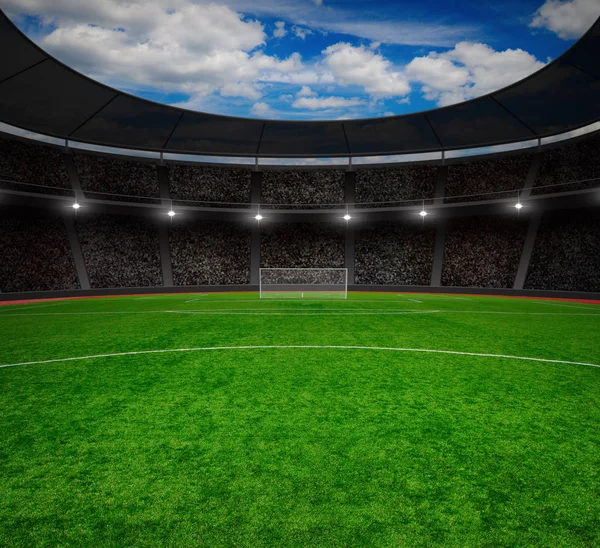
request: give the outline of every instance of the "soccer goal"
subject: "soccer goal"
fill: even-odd
[[[276,298],[321,299],[347,299],[348,272],[346,268],[260,268],[260,298]]]

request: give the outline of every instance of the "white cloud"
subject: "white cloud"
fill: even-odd
[[[313,0],[313,3],[317,6],[321,6],[323,4],[323,0]]]
[[[258,102],[253,105],[251,109],[251,113],[255,116],[263,118],[274,118],[276,114],[267,103],[263,102]]]
[[[578,38],[586,32],[600,15],[600,0],[569,0],[565,1],[555,0],[547,0],[534,14],[533,18],[529,26],[533,28],[543,28],[549,30],[565,40],[569,40]]]
[[[187,104],[203,103],[201,98],[216,92],[225,97],[240,97],[256,101],[262,97],[259,81],[266,75],[273,77],[307,71],[299,54],[295,53],[284,59],[264,54],[261,49],[266,39],[263,25],[258,21],[245,18],[225,5],[194,3],[190,0],[133,0],[127,3],[116,0],[80,3],[75,0],[53,0],[52,4],[41,0],[4,0],[10,10],[18,6],[21,12],[40,14],[46,24],[52,24],[52,31],[40,40],[40,45],[71,66],[108,84],[128,89],[141,90],[158,89],[162,91],[187,93],[191,96]]]
[[[290,21],[297,25],[314,29],[351,35],[371,41],[379,41],[383,43],[419,46],[435,46],[451,47],[461,39],[474,39],[479,31],[478,27],[467,25],[449,25],[400,19],[389,13],[385,20],[370,18],[365,10],[352,9],[320,8],[321,0],[313,0],[313,6],[304,1],[294,0],[252,0],[193,0],[196,5],[210,5],[217,2],[239,12],[253,14],[257,16],[265,15],[280,20]],[[192,0],[131,0],[127,1],[107,0],[84,1],[76,0],[2,0],[2,7],[12,15],[22,12],[40,14],[65,21],[87,21],[94,18],[99,25],[112,24],[115,20],[138,22],[143,19],[151,22],[160,14],[169,10],[177,10],[192,2]]]
[[[321,18],[312,20],[309,26],[331,32],[356,36],[374,42],[395,45],[451,47],[459,40],[473,37],[479,34],[479,28],[463,25],[454,26],[388,19],[384,21],[376,21],[361,19],[361,13],[336,19]]]
[[[258,16],[266,15],[273,18],[289,21],[300,26],[326,31],[351,35],[370,41],[380,41],[387,44],[452,47],[456,42],[466,39],[475,39],[481,30],[475,25],[443,24],[437,21],[429,22],[423,17],[419,20],[401,18],[406,9],[387,10],[383,19],[371,15],[376,9],[365,9],[362,2],[346,2],[344,9],[327,6],[326,10],[305,0],[239,0],[219,0],[231,8],[244,13],[251,13]],[[199,2],[209,3],[216,0],[195,0]],[[324,4],[319,0],[312,0],[314,4]],[[352,9],[353,4],[358,9]]]
[[[0,0],[4,9],[13,14],[20,12],[39,15],[51,33],[38,39],[40,45],[71,66],[110,85],[135,91],[179,92],[189,95],[183,106],[210,111],[245,104],[255,116],[274,117],[287,114],[273,109],[264,101],[284,101],[314,114],[315,119],[325,114],[319,110],[365,107],[371,112],[382,110],[380,100],[389,98],[400,104],[410,103],[411,82],[421,86],[424,97],[443,105],[468,99],[497,89],[520,79],[544,65],[523,50],[496,51],[484,44],[452,41],[453,50],[415,58],[405,67],[396,66],[378,50],[382,43],[447,44],[456,35],[465,34],[464,28],[401,23],[391,20],[375,23],[346,17],[348,13],[330,8],[317,10],[309,1],[285,0],[253,0],[251,9],[247,0],[100,0],[92,2],[73,0]],[[302,39],[319,30],[333,30],[365,37],[370,41],[358,47],[342,41],[324,49],[320,59],[305,64],[298,52],[283,59],[262,52],[268,36],[262,22],[237,14],[234,7],[245,13],[249,10],[283,14],[268,31],[275,39],[291,34]],[[589,5],[591,0],[548,0],[537,13],[550,21],[548,7]],[[320,98],[312,87],[328,95]],[[246,101],[231,101],[226,98],[239,98]],[[340,86],[357,88],[341,91]]]
[[[332,96],[330,97],[301,97],[295,100],[292,106],[299,109],[318,110],[337,108],[346,108],[366,105],[365,101],[357,97],[349,98]]]
[[[261,75],[261,81],[266,82],[284,84],[300,85],[331,84],[336,83],[333,75],[329,72],[316,71],[315,69],[306,68],[306,69],[293,72],[287,72],[277,71],[267,72]]]
[[[278,21],[274,23],[276,28],[273,33],[273,37],[278,38],[282,38],[286,36],[287,35],[287,31],[285,28],[285,22],[283,21]]]
[[[316,96],[317,94],[316,92],[312,90],[309,86],[302,86],[301,90],[295,95],[298,97],[307,97]]]
[[[404,74],[394,68],[391,62],[380,54],[362,46],[355,47],[350,44],[343,42],[330,46],[322,52],[325,56],[324,64],[331,72],[337,82],[343,85],[355,85],[363,87],[366,93],[376,97],[387,97],[404,96],[410,92],[410,86]]]
[[[292,28],[292,32],[293,32],[295,36],[303,40],[309,35],[311,35],[314,33],[310,29],[301,27],[294,25]]]
[[[428,56],[414,58],[406,67],[406,75],[412,81],[420,83],[426,99],[436,101],[440,107],[452,104],[490,93],[517,81],[542,68],[545,64],[521,49],[508,49],[502,52],[496,51],[486,44],[461,42],[453,50],[440,54],[432,51]]]
[[[238,82],[226,84],[220,89],[220,95],[224,97],[240,97],[254,100],[258,100],[264,95],[256,84],[242,82]]]

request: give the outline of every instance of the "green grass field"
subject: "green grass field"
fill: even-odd
[[[279,299],[259,300],[255,294],[156,296],[54,301],[0,307],[0,365],[0,398],[0,546],[248,546],[522,546],[600,546],[600,366],[600,327],[600,305],[569,302],[460,296],[391,294],[351,294],[348,300]]]

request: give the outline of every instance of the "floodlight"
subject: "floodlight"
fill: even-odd
[[[172,218],[177,214],[172,210],[171,210],[167,213],[167,215]]]
[[[81,207],[79,203],[75,202],[72,206],[73,209],[77,210]]]
[[[255,217],[256,220],[259,221],[263,219],[263,216],[259,214],[258,213]]]
[[[347,221],[351,220],[352,217],[348,214],[344,215],[343,219]]]
[[[420,211],[419,215],[422,217],[426,217],[428,214],[425,210],[421,210],[423,211]]]
[[[518,210],[522,209],[523,207],[523,206],[519,201],[514,207]]]

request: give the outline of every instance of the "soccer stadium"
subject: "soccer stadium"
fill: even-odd
[[[532,74],[480,96],[403,114],[334,119],[290,119],[216,114],[143,97],[75,68],[44,47],[12,16],[17,0],[0,2],[0,307],[0,546],[278,546],[529,546],[600,547],[600,19],[592,19],[574,42]],[[296,42],[328,36],[294,27]],[[277,21],[275,35],[282,41],[288,27]],[[314,9],[328,9],[327,2],[307,2]],[[303,87],[303,99],[316,99]]]

